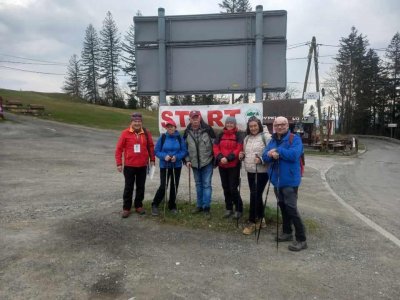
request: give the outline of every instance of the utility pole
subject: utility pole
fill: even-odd
[[[321,145],[321,150],[324,150],[324,143],[323,130],[321,114],[321,107],[319,84],[318,62],[318,55],[316,47],[316,38],[312,36],[312,41],[310,47],[308,57],[308,61],[305,80],[302,96],[302,102],[304,99],[304,94],[306,91],[308,80],[310,70],[311,62],[313,54],[314,54],[315,77],[316,85],[316,91],[318,94],[317,105],[318,113],[319,125],[319,129]]]
[[[312,39],[312,44],[314,56],[315,75],[316,83],[316,92],[319,94],[320,90],[319,89],[319,82],[318,63],[318,55],[316,47],[316,39],[314,36]],[[319,126],[321,145],[321,150],[324,150],[324,145],[323,128],[321,114],[321,106],[320,95],[319,95],[317,101],[318,114],[319,122]],[[327,141],[327,147],[329,141]]]

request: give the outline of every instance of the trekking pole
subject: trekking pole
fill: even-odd
[[[165,186],[164,203],[164,209],[163,207],[164,213],[164,220],[165,222],[166,210],[166,203],[168,200],[168,160],[166,163],[166,169],[165,167],[166,175],[165,182]]]
[[[189,178],[189,205],[191,205],[191,165],[189,168],[189,176],[188,174]]]
[[[173,181],[171,179],[171,186],[173,182],[173,185],[175,194],[175,202],[176,204],[177,194],[176,182],[175,173],[175,162],[173,162],[172,165],[172,173]]]
[[[236,211],[238,209],[239,203],[239,199],[241,196],[240,197],[241,189],[241,164],[239,161],[239,197],[237,197]],[[239,218],[237,218],[236,221],[236,227],[239,228]]]
[[[261,225],[263,220],[265,220],[265,211],[268,197],[270,188],[271,180],[273,173],[275,165],[275,162],[273,162],[271,168],[271,172],[268,184],[265,200],[263,206],[263,215],[262,217],[260,226],[258,231],[257,240],[257,244],[258,242],[262,226]]]
[[[278,227],[279,228],[278,220],[279,216],[279,196],[277,198],[276,218],[276,247],[278,252],[279,243],[278,240],[279,231]],[[278,157],[277,163],[278,167],[277,172],[278,177],[277,182],[277,187],[278,195],[281,195],[280,194],[280,189],[279,191],[280,185],[280,176],[279,163],[279,159]]]
[[[254,233],[256,238],[257,230],[257,214],[258,192],[258,165],[256,162],[255,166],[256,170],[255,177],[255,191],[254,208],[254,213],[255,229]],[[260,227],[261,228],[262,221],[261,219]],[[256,158],[258,158],[258,156],[256,153]]]

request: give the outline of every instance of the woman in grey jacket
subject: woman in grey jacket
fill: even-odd
[[[264,216],[264,210],[262,196],[263,192],[268,181],[267,165],[263,162],[261,157],[265,146],[269,143],[271,136],[266,126],[264,129],[259,119],[253,116],[247,121],[247,135],[244,140],[243,147],[243,151],[239,154],[239,158],[244,162],[244,166],[247,173],[248,182],[250,191],[250,200],[249,225],[244,228],[243,233],[247,235],[252,234],[256,228],[258,229]]]

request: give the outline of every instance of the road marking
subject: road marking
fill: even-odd
[[[329,169],[325,171],[321,170],[320,174],[325,186],[330,193],[334,196],[334,198],[348,210],[353,214],[356,216],[373,229],[375,230],[382,235],[390,240],[396,245],[400,248],[400,240],[392,234],[362,214],[343,200],[340,196],[337,195],[329,185],[326,179],[326,173],[329,171],[330,167]]]

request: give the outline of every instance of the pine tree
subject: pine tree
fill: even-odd
[[[99,41],[98,36],[93,26],[90,23],[86,30],[81,57],[82,74],[84,94],[84,97],[88,102],[96,104],[100,104],[101,100],[99,96],[98,86],[99,74],[99,66],[100,54]]]
[[[80,67],[80,62],[76,54],[75,54],[70,58],[69,63],[69,65],[67,71],[67,76],[66,76],[64,84],[63,89],[65,93],[71,96],[82,97],[82,81],[81,83],[82,77]]]
[[[130,90],[127,94],[128,98],[128,108],[136,109],[138,105],[138,100],[136,95],[137,91],[137,84],[136,61],[136,55],[135,42],[134,26],[135,25],[131,24],[124,38],[126,40],[122,44],[122,49],[125,55],[121,55],[122,61],[126,64],[122,68],[125,74],[129,76],[129,80],[127,84]],[[140,16],[142,15],[139,10],[136,15]]]
[[[386,50],[386,54],[385,55],[388,60],[387,68],[390,84],[389,84],[391,92],[390,95],[392,105],[391,110],[391,118],[390,122],[394,123],[398,123],[400,118],[399,113],[400,107],[400,103],[398,103],[398,97],[397,93],[400,86],[400,34],[398,31],[393,37],[390,44]]]
[[[127,84],[130,90],[127,94],[128,98],[128,107],[135,109],[137,108],[138,102],[136,98],[137,84],[136,61],[136,56],[134,40],[134,26],[135,25],[131,24],[125,37],[125,42],[122,43],[122,49],[125,54],[120,57],[125,64],[122,68],[125,74],[129,76],[129,80]]]
[[[354,131],[355,120],[354,116],[357,112],[357,107],[363,99],[362,95],[363,89],[363,65],[365,61],[366,48],[369,44],[365,37],[361,34],[359,36],[355,27],[352,27],[350,35],[346,38],[341,39],[339,52],[335,59],[338,61],[337,69],[338,77],[338,82],[340,86],[340,93],[344,101],[342,115],[339,115],[339,129],[347,133]]]
[[[120,64],[119,62],[121,49],[120,38],[116,24],[113,19],[110,11],[108,11],[105,19],[103,22],[103,27],[100,32],[101,52],[101,78],[105,82],[100,85],[104,90],[107,104],[118,107],[124,106],[124,102],[120,95],[118,95],[119,89],[117,75],[120,69]]]
[[[248,12],[252,10],[249,0],[223,0],[219,5],[220,8],[224,9],[223,13],[233,13]]]

